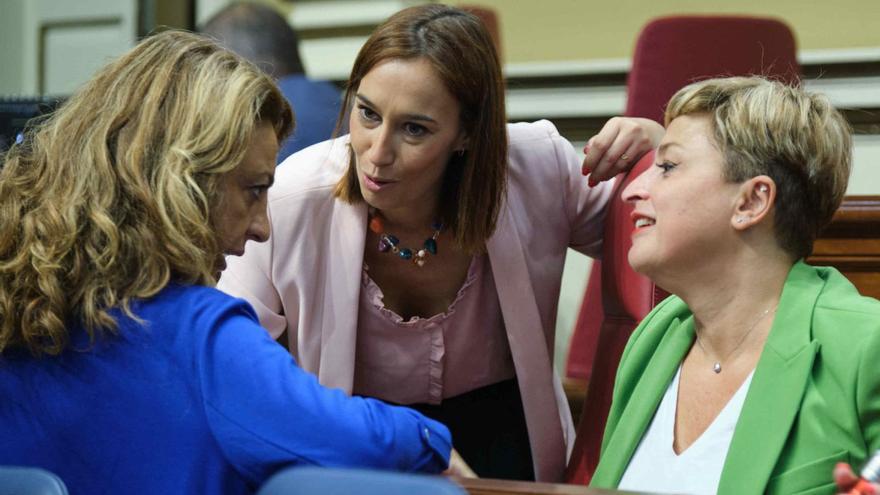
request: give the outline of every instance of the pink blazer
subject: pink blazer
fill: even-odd
[[[537,480],[561,481],[575,432],[562,386],[552,367],[557,303],[566,251],[568,246],[595,257],[600,253],[603,219],[612,189],[608,182],[589,189],[580,172],[580,162],[573,148],[548,121],[509,124],[509,169],[507,197],[494,234],[488,241],[487,248],[523,401]],[[317,374],[321,383],[351,393],[354,374],[358,305],[367,221],[366,205],[350,205],[333,198],[332,190],[348,165],[347,136],[310,147],[289,157],[276,171],[276,181],[269,193],[269,213],[272,226],[271,240],[262,244],[249,243],[244,257],[231,257],[217,287],[252,303],[263,325],[275,338],[287,329],[291,352],[303,368]]]

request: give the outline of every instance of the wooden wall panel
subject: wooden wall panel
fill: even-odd
[[[831,223],[815,242],[813,254],[808,258],[808,262],[815,265],[834,266],[850,279],[859,289],[862,294],[880,299],[880,196],[848,196],[844,201]]]

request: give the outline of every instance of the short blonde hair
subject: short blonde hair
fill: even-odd
[[[796,259],[808,256],[821,229],[829,223],[844,197],[851,170],[852,154],[851,128],[827,97],[760,77],[733,77],[706,80],[692,84],[678,91],[669,102],[665,115],[666,125],[679,116],[700,113],[709,114],[713,126],[714,142],[724,156],[726,179],[733,182],[742,182],[758,175],[768,175],[777,185],[774,228],[780,246]]]
[[[109,310],[119,306],[130,316],[129,301],[153,296],[171,281],[187,284],[214,284],[216,259],[222,255],[210,212],[219,200],[220,179],[242,161],[253,132],[261,122],[271,123],[280,140],[292,129],[292,112],[271,79],[254,66],[202,36],[184,32],[168,31],[149,37],[100,71],[48,119],[27,132],[21,144],[12,147],[2,159],[4,166],[0,173],[0,353],[11,347],[26,347],[33,355],[61,353],[69,341],[66,325],[81,322],[93,340],[98,331],[117,328]]]

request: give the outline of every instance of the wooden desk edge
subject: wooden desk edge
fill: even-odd
[[[452,480],[461,486],[471,495],[600,495],[623,494],[628,492],[590,488],[586,486],[558,483],[529,482],[482,478],[469,478],[451,477]]]

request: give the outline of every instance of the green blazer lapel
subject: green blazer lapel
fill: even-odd
[[[811,337],[812,310],[825,282],[801,262],[798,262],[791,270],[784,286],[774,322],[756,369],[732,439],[718,488],[718,494],[763,493],[785,444],[794,420],[799,410],[819,346]]]
[[[658,323],[654,330],[668,328],[656,346],[646,345],[641,349],[649,349],[653,354],[645,366],[640,356],[633,356],[618,372],[618,380],[636,380],[631,393],[626,401],[626,405],[612,431],[606,439],[600,462],[592,481],[597,486],[617,486],[625,471],[631,458],[652,420],[658,406],[680,364],[692,345],[694,338],[693,316],[689,316],[682,321],[676,317],[666,324]],[[635,365],[639,369],[626,369],[627,364]],[[642,333],[649,338],[650,331]]]

